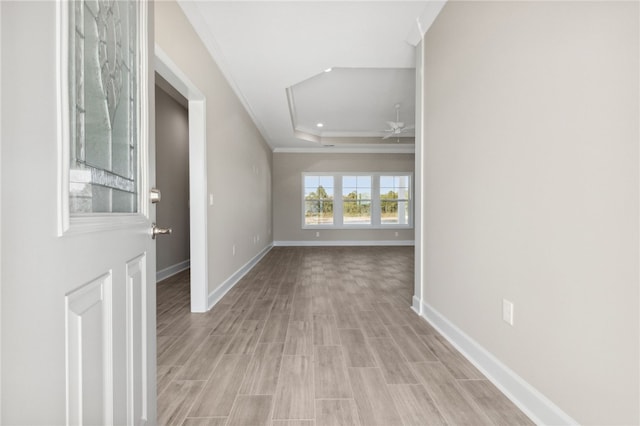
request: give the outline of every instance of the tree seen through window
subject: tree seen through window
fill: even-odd
[[[382,173],[353,174],[339,173],[313,175],[303,173],[302,221],[303,228],[321,226],[329,229],[374,227],[381,228],[399,227],[406,228],[412,226],[412,217],[411,174],[407,173],[390,174]]]
[[[333,176],[305,176],[304,182],[305,186],[305,225],[329,225],[333,224]]]
[[[371,210],[372,176],[368,175],[366,176],[343,176],[342,180],[343,204],[343,224],[364,224],[368,225],[371,224]]]

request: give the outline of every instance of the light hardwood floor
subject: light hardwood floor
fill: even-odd
[[[277,247],[272,249],[210,312],[195,315],[189,312],[189,276],[187,271],[159,283],[157,289],[158,415],[160,424],[185,425],[317,426],[340,425],[527,425],[534,424],[425,321],[409,308],[413,292],[413,249],[409,247],[338,247],[304,248]]]

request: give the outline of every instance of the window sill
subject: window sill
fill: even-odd
[[[406,225],[401,225],[337,225],[303,225],[301,229],[312,230],[322,229],[327,230],[377,230],[394,229],[396,230],[401,229],[410,230],[414,229],[413,225]]]

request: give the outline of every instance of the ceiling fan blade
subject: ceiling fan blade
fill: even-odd
[[[407,130],[415,129],[415,125],[407,125],[409,126],[405,126],[404,129]]]
[[[399,115],[400,103],[395,104],[396,116],[396,121],[385,121],[390,128],[383,131],[389,133],[381,139],[387,139],[393,136],[399,138],[401,134],[410,129],[414,128],[414,126],[405,127],[405,123],[400,121],[399,120]]]

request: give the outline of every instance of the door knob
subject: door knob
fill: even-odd
[[[173,233],[171,228],[162,228],[158,227],[154,222],[152,225],[152,239],[155,239],[157,235],[164,235]]]

